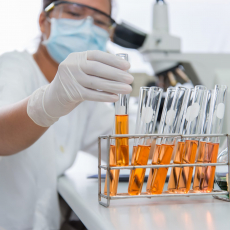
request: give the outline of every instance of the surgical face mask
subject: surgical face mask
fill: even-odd
[[[89,50],[97,50],[106,51],[106,44],[109,38],[109,33],[105,30],[93,24],[93,21],[91,17],[81,20],[77,20],[62,18],[59,19],[53,18],[50,19],[51,27],[51,31],[50,35],[48,39],[42,42],[43,45],[45,45],[48,51],[51,56],[56,62],[60,63],[65,60],[67,56],[71,53],[76,52],[81,52]]]

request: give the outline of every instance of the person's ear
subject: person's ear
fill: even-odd
[[[39,17],[39,22],[40,30],[43,35],[46,39],[48,39],[50,35],[50,24],[47,20],[47,16],[45,12],[42,12]]]
[[[44,34],[46,31],[47,21],[46,20],[46,16],[45,12],[42,12],[39,17],[39,21],[40,31]]]

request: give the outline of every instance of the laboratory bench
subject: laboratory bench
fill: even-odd
[[[191,197],[178,197],[156,198],[149,199],[145,198],[118,200],[111,200],[109,208],[105,208],[98,203],[98,183],[97,179],[87,179],[87,176],[97,172],[97,159],[85,153],[80,152],[73,166],[62,176],[58,180],[58,191],[64,199],[89,230],[164,230],[213,230],[230,229],[230,202],[227,202],[215,199],[211,196]],[[128,183],[123,182],[119,183],[118,192],[124,192],[128,187]],[[104,187],[104,181],[102,184],[102,192]]]

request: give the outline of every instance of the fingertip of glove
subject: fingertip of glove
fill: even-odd
[[[127,84],[125,84],[121,86],[118,92],[120,94],[130,94],[132,91],[132,86]]]
[[[110,101],[108,102],[117,102],[119,99],[118,95],[115,94],[110,96]]]
[[[130,74],[126,77],[127,83],[128,84],[132,84],[134,80],[134,77]]]
[[[127,91],[126,94],[130,94],[132,91],[132,86],[128,85],[127,87]]]
[[[123,59],[119,58],[119,65],[121,70],[129,70],[131,66],[129,62]]]

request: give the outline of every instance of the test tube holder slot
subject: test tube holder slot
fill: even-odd
[[[199,196],[203,196],[212,195],[214,198],[229,202],[230,202],[230,198],[218,197],[221,195],[230,195],[230,186],[228,186],[228,191],[220,190],[214,190],[208,193],[193,193],[191,192],[184,194],[168,193],[164,192],[158,195],[150,195],[146,193],[142,193],[134,196],[127,193],[119,193],[115,196],[110,196],[110,170],[117,169],[121,170],[124,169],[147,168],[167,168],[171,167],[200,166],[221,166],[228,165],[228,179],[227,184],[230,185],[230,156],[229,152],[230,148],[230,135],[226,134],[196,135],[188,135],[172,134],[168,135],[162,134],[132,135],[116,135],[100,136],[98,139],[98,198],[99,204],[105,207],[110,207],[110,200],[129,199],[141,198],[174,197],[180,197]],[[216,137],[227,137],[228,157],[228,163],[210,163],[178,164],[173,163],[165,165],[151,165],[131,166],[133,165],[127,166],[115,166],[111,167],[109,163],[110,155],[110,139],[123,138],[135,139],[140,138],[148,138],[150,137],[154,139],[161,138],[196,138],[196,139]],[[103,139],[107,141],[107,148],[108,154],[107,161],[107,165],[101,165],[101,143]],[[103,194],[101,191],[101,169],[107,170],[107,195]],[[107,201],[106,203],[101,201],[101,198],[105,198]]]

